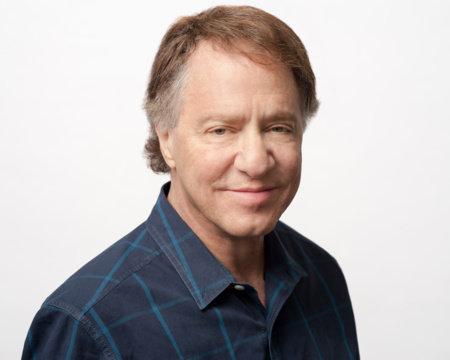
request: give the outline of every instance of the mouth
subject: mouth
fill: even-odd
[[[229,194],[233,196],[236,200],[241,202],[247,205],[259,205],[264,203],[268,201],[275,191],[275,187],[267,188],[269,187],[261,188],[248,188],[232,189],[226,190]]]
[[[245,188],[228,189],[231,191],[244,192],[256,192],[269,191],[275,188],[273,187],[257,187],[253,188],[247,187],[248,188],[243,187]]]

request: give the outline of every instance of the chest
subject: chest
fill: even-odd
[[[154,306],[145,303],[129,305],[127,310],[122,309],[123,315],[108,326],[110,333],[124,358],[135,359],[281,359],[289,358],[308,359],[319,359],[311,333],[320,338],[324,345],[328,339],[327,349],[320,350],[322,354],[327,351],[336,355],[336,346],[332,340],[337,338],[336,329],[327,325],[333,315],[325,313],[314,319],[310,314],[300,313],[296,298],[300,293],[284,294],[282,289],[276,296],[270,294],[265,308],[260,304],[258,291],[248,285],[245,290],[236,290],[231,286],[205,309],[200,310],[189,294],[178,294],[161,302],[156,293]]]

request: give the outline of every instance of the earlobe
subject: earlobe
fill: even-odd
[[[166,130],[156,130],[159,141],[160,147],[161,152],[164,159],[167,164],[171,169],[175,168],[175,161],[173,157],[173,147],[172,149],[173,137],[174,135],[172,131],[168,129],[164,129]]]

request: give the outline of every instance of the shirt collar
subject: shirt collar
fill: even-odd
[[[163,185],[156,203],[146,223],[148,230],[176,270],[201,310],[207,306],[223,291],[231,284],[237,282],[232,274],[209,250],[184,221],[168,201],[167,197],[170,187],[170,181]],[[275,229],[265,236],[265,274],[273,275],[293,287],[301,277],[307,275],[305,270],[290,257]]]

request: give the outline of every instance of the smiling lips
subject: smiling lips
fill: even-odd
[[[263,187],[258,188],[245,188],[233,189],[227,190],[230,194],[242,201],[251,205],[252,204],[256,205],[267,201],[272,194],[275,188]]]

